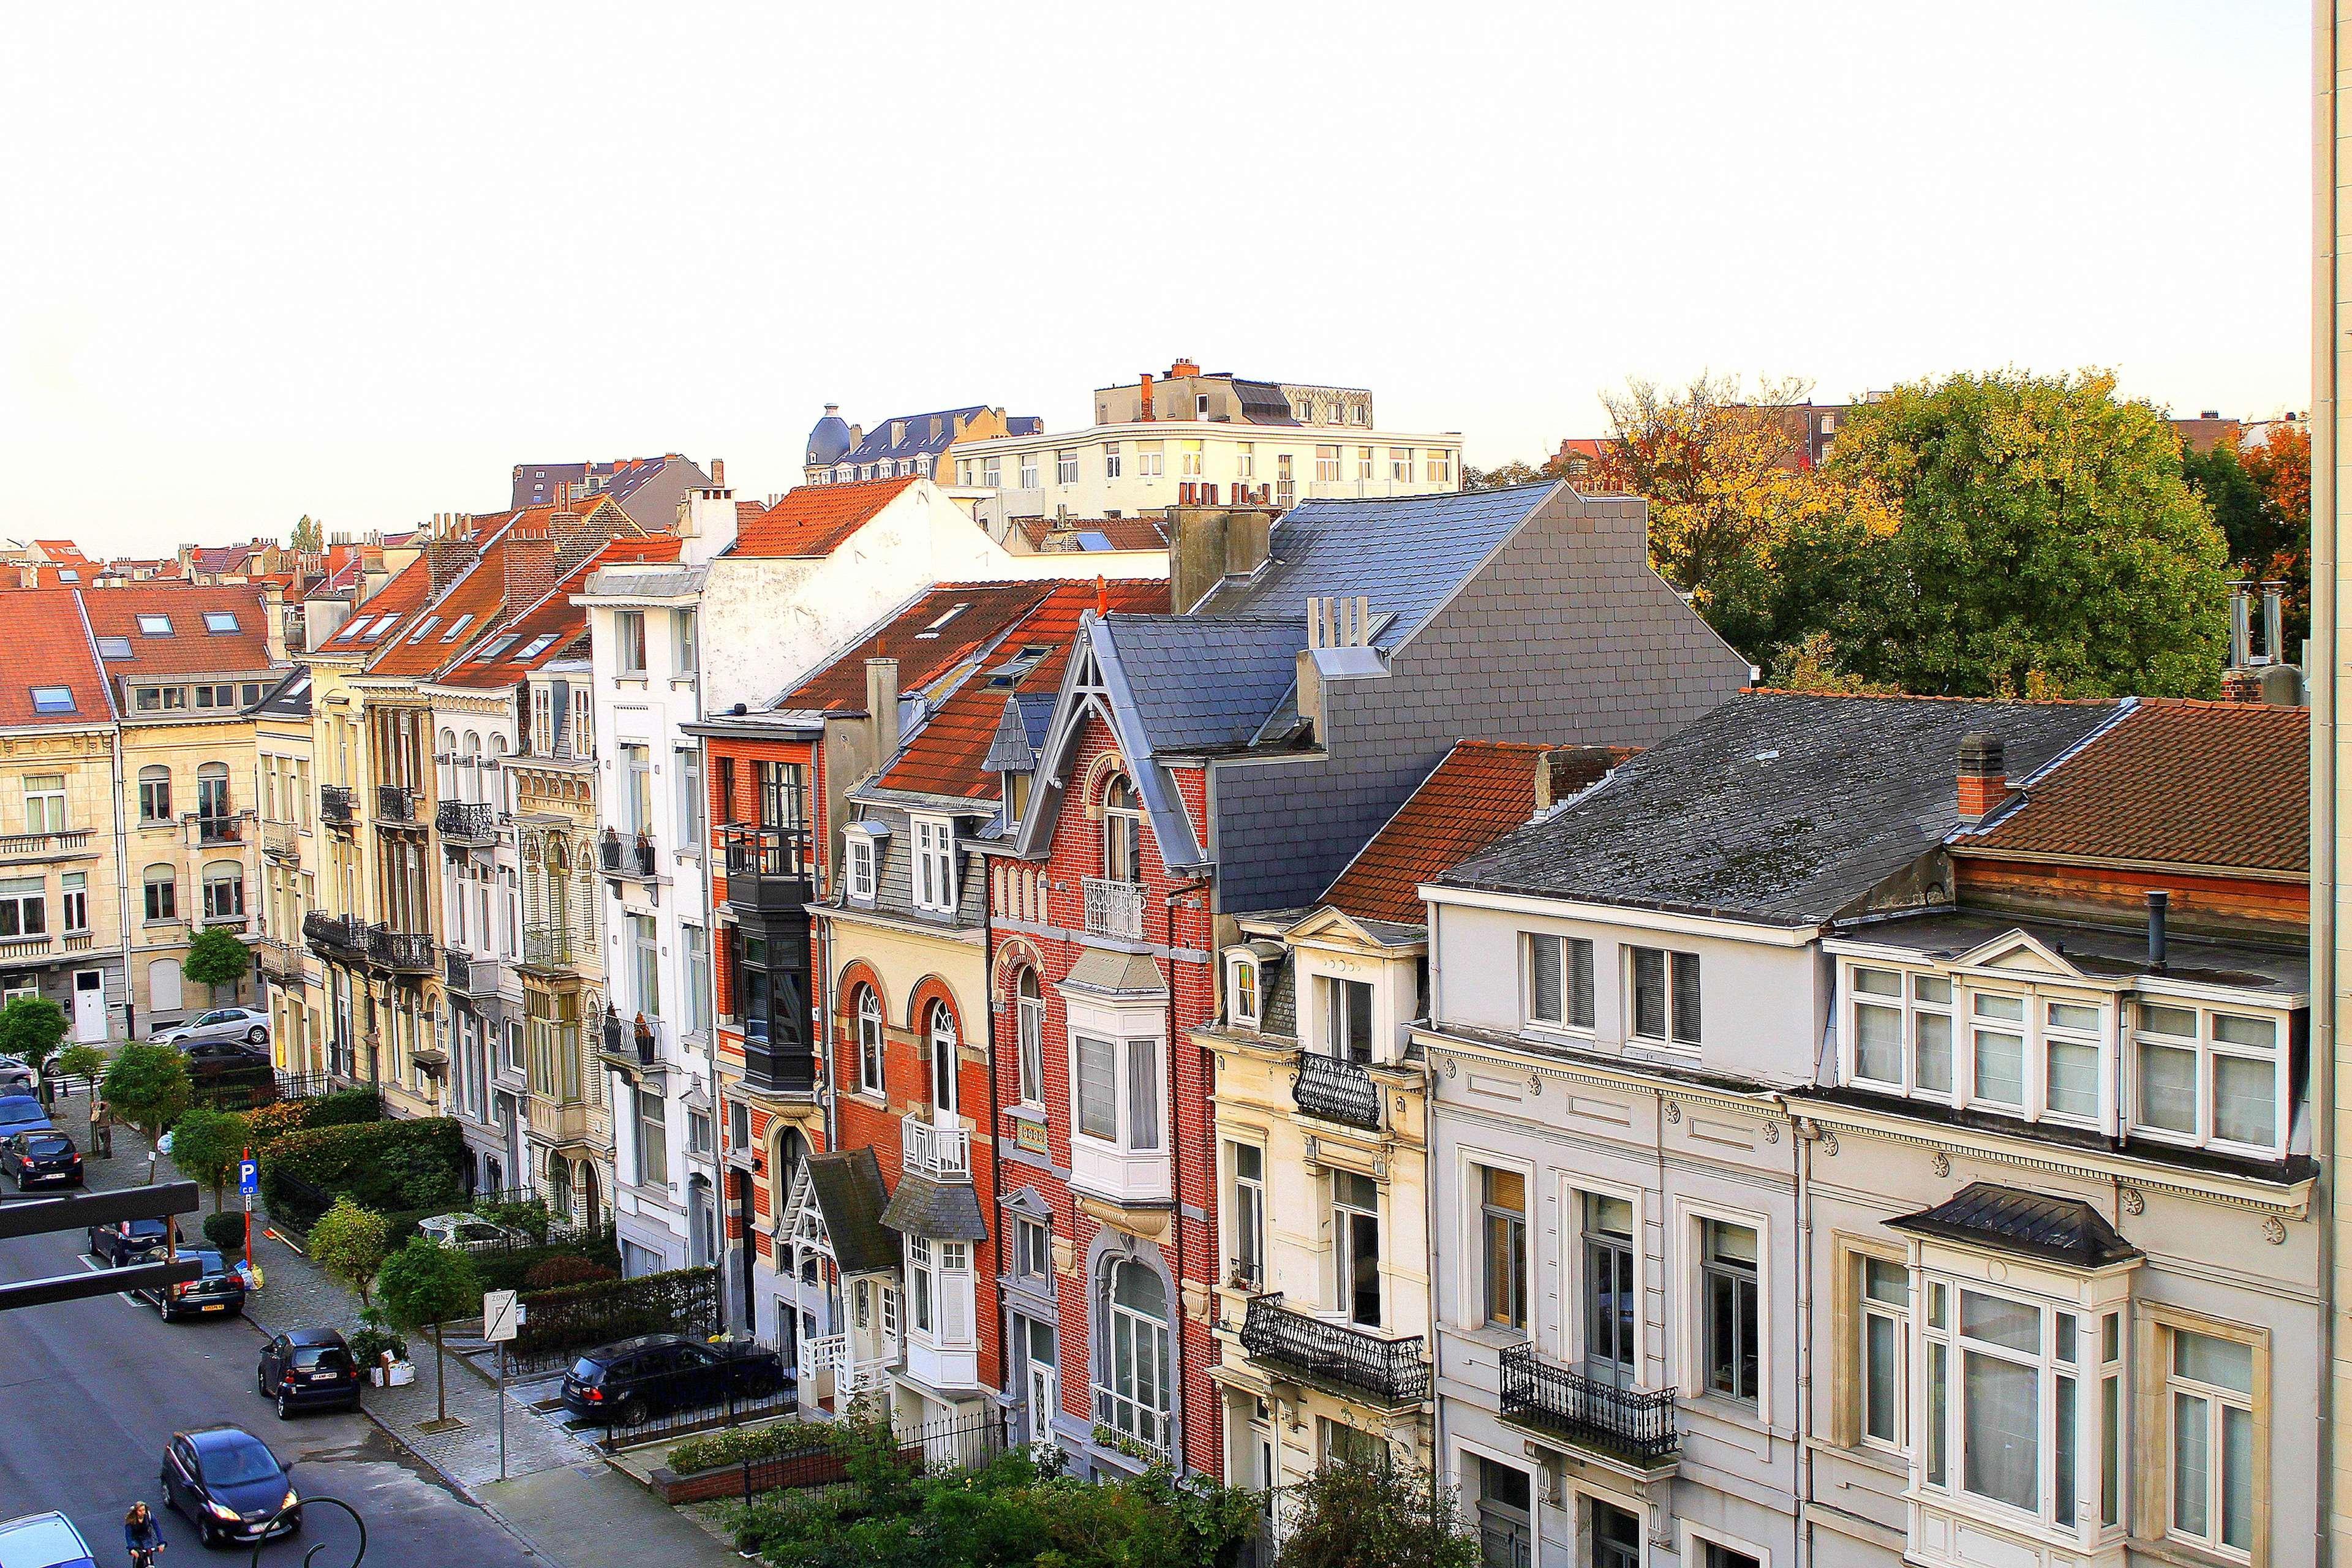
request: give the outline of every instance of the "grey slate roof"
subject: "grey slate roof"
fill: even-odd
[[[1799,925],[1822,923],[1941,841],[1957,826],[1957,750],[1964,734],[1988,731],[2004,742],[2009,777],[2019,781],[2062,755],[2127,710],[2123,702],[2035,703],[1746,692],[1621,765],[1605,783],[1549,819],[1520,829],[1437,879],[1444,885]]]
[[[1219,586],[1194,610],[1198,616],[1304,616],[1306,601],[1312,596],[1367,595],[1374,617],[1390,617],[1373,638],[1374,646],[1389,651],[1402,644],[1486,558],[1560,488],[1549,482],[1490,490],[1363,500],[1307,500],[1287,512],[1271,530],[1268,562],[1248,578]]]
[[[806,1163],[812,1185],[838,1267],[845,1275],[898,1268],[902,1261],[901,1243],[881,1220],[887,1202],[876,1154],[870,1145],[856,1149],[809,1155]]]
[[[1976,1245],[2080,1268],[2099,1268],[2144,1256],[2089,1204],[1979,1181],[1934,1208],[1885,1222],[1893,1228]]]
[[[260,701],[247,710],[249,714],[304,718],[310,717],[312,710],[312,677],[309,667],[297,667],[268,690]]]
[[[1155,756],[1223,752],[1246,748],[1297,681],[1297,653],[1307,645],[1307,628],[1303,611],[1278,618],[1236,618],[1210,623],[1191,616],[1111,615],[1094,623],[1097,647],[1108,642],[1126,681],[1131,710],[1142,727],[1140,740]]]
[[[881,1224],[901,1234],[950,1240],[980,1241],[988,1236],[982,1208],[971,1184],[967,1182],[938,1182],[910,1173],[903,1175],[881,1216]]]

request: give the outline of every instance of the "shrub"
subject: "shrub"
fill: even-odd
[[[106,1053],[97,1046],[87,1044],[76,1044],[66,1047],[56,1058],[56,1071],[63,1077],[85,1079],[94,1083],[105,1073],[108,1061]]]
[[[173,1162],[184,1175],[212,1188],[216,1214],[224,1208],[225,1185],[246,1142],[244,1118],[201,1105],[190,1108],[177,1120],[173,1130]]]
[[[130,1042],[116,1053],[105,1071],[100,1092],[114,1114],[155,1137],[178,1119],[191,1102],[191,1083],[186,1058],[176,1047]]]
[[[262,1156],[262,1186],[271,1212],[301,1221],[315,1217],[333,1196],[349,1196],[362,1205],[388,1215],[396,1211],[436,1212],[461,1206],[466,1153],[462,1133],[455,1121],[446,1117],[309,1128],[280,1137]]]
[[[556,1254],[534,1263],[523,1274],[524,1286],[534,1291],[547,1291],[571,1286],[601,1282],[619,1278],[619,1270],[591,1258],[574,1254]]]
[[[355,1362],[362,1368],[376,1365],[384,1351],[391,1351],[395,1360],[407,1360],[408,1351],[404,1338],[378,1322],[372,1320],[348,1337],[347,1342]]]
[[[1475,1568],[1482,1559],[1478,1539],[1465,1528],[1453,1492],[1432,1486],[1429,1474],[1416,1468],[1331,1461],[1292,1489],[1292,1522],[1279,1559],[1279,1568]]]
[[[278,1098],[275,1070],[267,1062],[214,1060],[192,1065],[192,1092],[197,1102],[222,1110],[239,1110],[274,1103]]]
[[[250,953],[236,933],[225,927],[208,926],[195,931],[182,966],[186,978],[206,985],[215,1005],[219,1002],[219,987],[228,985],[230,1002],[236,999],[238,984],[253,964]]]
[[[374,1089],[362,1087],[334,1091],[327,1095],[277,1101],[253,1111],[248,1117],[249,1134],[257,1150],[289,1133],[314,1128],[358,1124],[382,1120],[381,1096]]]
[[[246,1215],[240,1211],[220,1211],[206,1216],[203,1222],[203,1233],[207,1242],[221,1253],[242,1255],[246,1245]]]
[[[0,1055],[12,1055],[39,1071],[58,1048],[68,1029],[64,1011],[57,1003],[37,996],[21,996],[0,1008]]]
[[[510,1250],[488,1250],[475,1255],[478,1276],[486,1289],[546,1290],[617,1279],[621,1273],[618,1249],[609,1235],[536,1247],[520,1247]],[[533,1277],[541,1265],[561,1260],[565,1264],[584,1264],[596,1271],[541,1283]]]
[[[793,1422],[726,1431],[686,1441],[670,1449],[667,1468],[680,1475],[784,1456],[827,1449],[832,1444],[835,1423]]]

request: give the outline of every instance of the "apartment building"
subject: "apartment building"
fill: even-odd
[[[2299,1440],[2317,1417],[2320,1303],[2305,1069],[2290,1045],[2305,1026],[2304,715],[2297,710],[2177,702],[1988,703],[1744,694],[1428,886],[1431,1019],[1412,1033],[1430,1066],[1439,1479],[1461,1489],[1493,1563],[1878,1563],[2310,1561],[2317,1470]]]
[[[1002,408],[979,405],[887,418],[870,429],[842,420],[836,405],[827,403],[806,444],[803,482],[814,486],[916,477],[944,483],[952,468],[952,453],[964,443],[1003,437],[1034,435],[1044,427],[1037,416],[1008,416]]]
[[[316,905],[322,836],[317,815],[310,670],[299,665],[285,673],[250,710],[256,745],[253,770],[259,858],[254,916],[255,945],[277,1067],[293,1073],[325,1073],[332,1070],[322,997],[324,969],[303,937],[304,918]]]
[[[678,508],[692,490],[725,483],[723,462],[714,459],[709,471],[677,453],[655,457],[598,461],[520,464],[513,467],[509,510],[521,510],[540,507],[564,506],[579,510],[598,500],[611,501],[645,532],[667,531],[674,524]]]

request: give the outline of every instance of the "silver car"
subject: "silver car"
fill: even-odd
[[[209,1010],[187,1023],[160,1032],[152,1037],[153,1043],[176,1046],[184,1049],[202,1045],[236,1042],[258,1047],[267,1045],[269,1034],[268,1015],[258,1010],[242,1007],[227,1007]]]
[[[0,1096],[34,1094],[35,1090],[36,1075],[31,1068],[21,1060],[13,1057],[0,1055]]]

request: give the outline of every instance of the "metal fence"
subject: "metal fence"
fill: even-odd
[[[575,1429],[602,1430],[597,1441],[607,1451],[646,1445],[690,1434],[787,1415],[797,1409],[796,1381],[792,1364],[770,1345],[753,1344],[746,1346],[712,1347],[728,1359],[709,1366],[689,1366],[653,1375],[629,1378],[616,1388],[600,1416],[573,1422]]]
[[[992,1405],[971,1416],[922,1426],[893,1429],[892,1436],[901,1462],[913,1468],[947,1472],[981,1469],[1006,1452],[1011,1445],[1011,1413]],[[827,1436],[801,1450],[741,1462],[741,1499],[749,1504],[763,1492],[836,1485],[847,1479],[839,1444]]]

